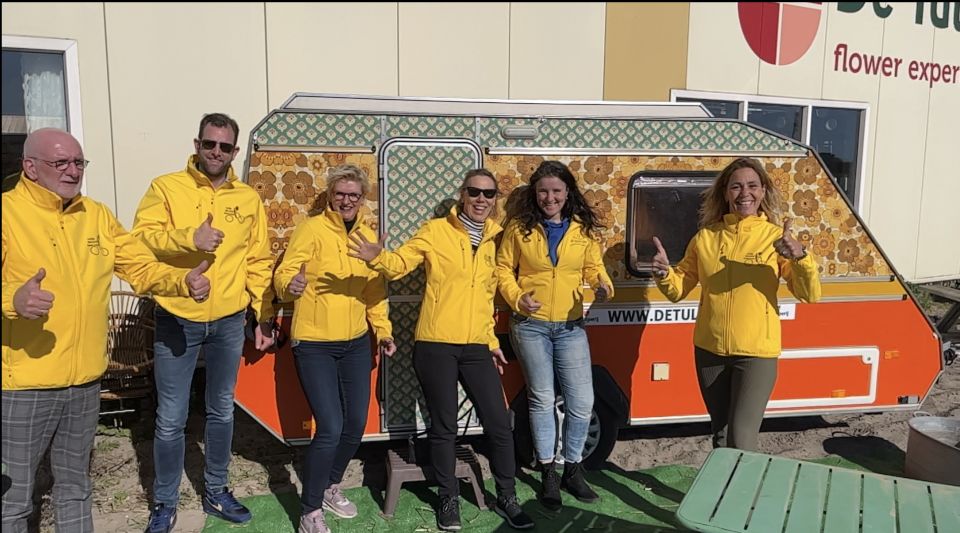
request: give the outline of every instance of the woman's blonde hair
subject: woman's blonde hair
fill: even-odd
[[[764,196],[757,211],[764,213],[772,224],[779,224],[781,199],[779,191],[763,167],[757,160],[750,158],[738,158],[725,167],[710,187],[701,193],[703,200],[699,211],[700,227],[704,227],[721,220],[724,215],[730,212],[729,205],[726,199],[726,191],[732,175],[736,171],[746,167],[756,171],[765,190]]]
[[[334,189],[335,185],[341,181],[350,181],[360,184],[363,196],[366,196],[369,190],[368,174],[361,168],[352,164],[344,164],[331,168],[328,172],[326,194],[328,201],[333,198]]]

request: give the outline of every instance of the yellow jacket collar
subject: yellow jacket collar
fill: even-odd
[[[322,211],[321,216],[325,217],[328,223],[332,224],[334,228],[342,229],[346,234],[346,225],[341,215],[336,211],[328,206]],[[356,228],[361,224],[363,224],[365,217],[362,211],[358,210],[353,227]]]
[[[759,222],[764,222],[768,220],[766,213],[760,212],[756,215],[752,215],[744,217],[736,213],[726,213],[723,217],[723,222],[725,226],[736,226],[741,220],[748,224],[753,224]]]
[[[212,186],[212,182],[208,176],[200,170],[197,164],[197,155],[193,154],[188,159],[186,171],[195,181],[200,186]],[[227,177],[222,186],[233,187],[234,182],[238,179],[231,164],[227,171]]]
[[[493,218],[488,216],[484,224],[482,239],[486,240],[495,236],[500,233],[503,229]],[[450,210],[447,216],[448,222],[456,228],[460,229],[465,232],[467,231],[463,225],[459,218],[459,205],[454,205]]]
[[[63,200],[60,196],[38,184],[21,173],[20,179],[15,189],[18,189],[32,201],[41,207],[59,211],[63,209]],[[78,205],[82,202],[83,196],[79,193],[73,200],[68,208]]]

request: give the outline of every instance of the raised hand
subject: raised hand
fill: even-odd
[[[360,259],[367,262],[374,260],[380,253],[383,249],[386,241],[386,234],[381,234],[380,238],[376,243],[368,241],[360,232],[356,232],[350,235],[348,245],[349,250],[348,255],[351,257]]]
[[[202,302],[206,300],[209,295],[211,287],[209,279],[203,275],[208,269],[210,265],[207,260],[203,260],[198,266],[189,271],[185,278],[190,292],[190,296],[197,302]]]
[[[662,278],[666,276],[670,268],[670,263],[666,251],[658,237],[653,236],[652,240],[657,250],[657,251],[652,260],[652,267],[654,276],[658,278]]]
[[[35,275],[25,282],[14,294],[13,302],[15,310],[20,317],[31,320],[46,316],[52,307],[55,298],[53,293],[46,291],[41,288],[41,283],[45,277],[45,268],[40,268]]]
[[[607,301],[609,296],[612,292],[612,288],[604,282],[602,280],[594,290],[594,303],[603,303]]]
[[[501,349],[497,347],[497,349],[491,351],[493,361],[495,367],[500,375],[504,375],[504,368],[508,363]]]
[[[776,240],[772,245],[778,254],[787,259],[795,260],[806,256],[806,251],[802,244],[792,236],[792,218],[785,218],[783,225],[783,234],[781,238]]]
[[[534,291],[530,291],[523,294],[518,303],[520,309],[524,314],[529,315],[533,314],[542,307],[542,304],[533,298]]]
[[[224,237],[224,232],[212,227],[213,215],[209,213],[204,222],[198,227],[194,234],[193,240],[195,245],[198,250],[206,252],[214,252],[222,242]]]
[[[306,263],[302,264],[298,273],[291,280],[288,286],[287,291],[292,295],[298,297],[302,295],[307,286],[306,269]]]
[[[383,338],[385,339],[380,339],[378,344],[381,355],[391,357],[395,354],[396,350],[396,346],[392,338]]]

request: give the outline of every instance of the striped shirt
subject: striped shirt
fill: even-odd
[[[457,215],[469,235],[472,247],[475,251],[481,242],[484,225],[484,223],[479,223],[472,220],[462,212]]]

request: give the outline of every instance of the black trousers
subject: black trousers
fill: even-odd
[[[431,420],[431,426],[428,433],[431,453],[431,463],[435,470],[441,497],[459,496],[458,480],[455,476],[455,439],[457,431],[458,381],[462,384],[477,412],[491,449],[490,465],[495,481],[498,495],[510,496],[515,494],[515,460],[513,440],[501,382],[488,346],[479,344],[453,344],[417,341],[414,350],[414,368],[425,397]]]

